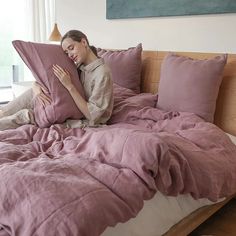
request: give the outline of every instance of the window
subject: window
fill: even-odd
[[[10,100],[11,87],[13,82],[24,81],[32,81],[34,78],[31,72],[24,63],[12,45],[12,41],[18,39],[28,41],[43,42],[47,42],[47,38],[52,29],[54,17],[55,0],[9,0],[5,1],[2,1],[1,5],[0,22],[0,91],[0,103],[6,100],[1,97],[4,92],[8,93]]]
[[[3,2],[1,7],[0,22],[0,36],[1,34],[0,41],[0,88],[11,87],[11,84],[15,81],[24,80],[25,69],[22,61],[13,47],[11,41],[17,39],[28,40],[29,31],[29,27],[27,23],[27,6],[27,1],[23,0],[8,0]]]
[[[32,80],[32,75],[29,70],[24,64],[12,45],[11,41],[18,39],[25,40],[29,40],[30,27],[29,24],[29,15],[28,0],[8,0],[1,3],[0,26],[0,83],[0,105],[4,103],[13,99],[13,93],[11,87],[13,82],[24,80]]]

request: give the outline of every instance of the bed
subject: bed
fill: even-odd
[[[140,219],[124,224],[118,224],[117,229],[109,228],[105,231],[104,236],[115,235],[135,235],[139,236],[144,235],[143,228],[147,227],[148,231],[145,235],[157,236],[160,235],[170,236],[181,235],[186,236],[196,228],[232,199],[235,197],[235,194],[230,197],[219,200],[219,203],[215,203],[207,200],[196,201],[190,196],[184,196],[180,195],[174,198],[164,196],[160,193],[156,195],[156,202],[153,201],[153,205],[150,204],[149,209],[143,211],[149,211],[149,216],[141,211],[138,216]],[[236,117],[234,112],[236,103],[236,73],[235,69],[236,63],[236,56],[232,54],[228,57],[228,62],[224,70],[224,78],[219,92],[215,116],[215,123],[228,134],[232,141],[236,144],[236,139],[234,135],[236,134],[236,127],[235,125]],[[142,92],[150,92],[154,94],[158,93],[158,88],[160,77],[160,70],[162,61],[169,52],[161,51],[144,51],[142,57],[143,57],[142,72]],[[219,55],[214,53],[181,52],[177,52],[177,54],[187,56],[193,58],[204,59]],[[152,210],[156,212],[155,206],[158,206],[164,216],[159,218],[159,215],[150,213]],[[150,222],[153,217],[156,217],[154,221]],[[171,217],[169,216],[169,212],[171,212]],[[151,226],[154,230],[150,230]],[[149,217],[147,221],[147,216]]]
[[[88,236],[101,234],[105,236],[124,235],[114,227],[119,222],[124,225],[141,215],[142,211],[154,207],[161,198],[168,198],[169,203],[177,200],[184,204],[189,200],[189,205],[185,210],[185,214],[177,215],[178,220],[174,219],[171,224],[167,224],[161,233],[167,236],[176,235],[186,235],[231,199],[236,192],[236,159],[234,162],[236,147],[233,143],[234,136],[230,137],[226,134],[236,135],[236,115],[234,109],[236,102],[236,55],[228,54],[228,60],[224,70],[223,79],[218,96],[214,122],[220,129],[213,125],[190,113],[159,112],[154,105],[160,77],[161,64],[168,52],[148,51],[142,51],[142,69],[141,92],[146,93],[135,96],[130,96],[130,91],[116,87],[117,100],[114,114],[108,126],[98,128],[78,129],[66,129],[57,124],[47,128],[40,128],[30,125],[26,125],[14,130],[0,131],[0,140],[1,161],[0,170],[0,197],[1,201],[0,210],[0,235],[75,235]],[[203,158],[205,154],[214,150],[208,157],[217,156],[220,160],[222,155],[227,158],[226,167],[219,173],[225,177],[223,180],[206,180],[210,190],[217,189],[212,192],[203,186],[201,176],[207,174],[203,172],[189,168],[182,156],[189,152],[194,156],[192,152],[193,146],[198,153],[198,157]],[[175,140],[175,135],[167,133],[167,129],[173,130],[172,123],[169,127],[165,122],[161,122],[162,128],[155,126],[156,117],[164,117],[164,120],[175,120],[181,128],[177,133],[182,135],[181,139],[176,138],[176,143],[167,140]],[[174,159],[177,163],[170,166],[158,153],[168,153],[164,140],[169,142],[172,151],[179,153],[178,158]],[[177,54],[200,59],[216,56],[216,54],[202,53],[178,53]],[[154,168],[157,162],[170,167],[167,172],[171,175],[158,176],[157,171],[166,171],[161,168]],[[210,146],[206,147],[198,140],[203,134],[207,136],[205,141],[213,136]],[[145,236],[160,235],[160,232],[153,232],[149,228],[150,234],[145,232]],[[193,128],[198,134],[190,137],[188,131]],[[180,153],[178,148],[182,145],[188,145]],[[215,162],[211,162],[206,168],[212,168]],[[195,139],[194,147],[188,140]],[[150,132],[150,128],[155,127],[155,133]],[[193,163],[192,168],[197,162],[192,159]],[[221,154],[215,155],[222,148]],[[222,146],[214,146],[215,142]],[[208,149],[200,153],[200,149]],[[184,182],[187,178],[191,182]],[[162,132],[161,137],[157,132]],[[144,215],[148,216],[148,210]]]

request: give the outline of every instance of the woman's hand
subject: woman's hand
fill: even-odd
[[[46,93],[48,93],[47,89],[41,86],[36,82],[34,82],[32,87],[34,95],[34,97],[37,97],[38,98],[40,102],[43,106],[44,107],[51,104],[51,98],[46,95]]]
[[[68,71],[62,68],[59,65],[55,64],[57,65],[53,65],[53,71],[55,75],[66,89],[69,90],[73,87],[73,83],[72,83],[70,75]]]

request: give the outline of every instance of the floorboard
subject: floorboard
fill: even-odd
[[[228,202],[225,206],[197,228],[197,229],[192,232],[189,236],[211,236],[209,235],[216,236],[236,236],[236,198],[234,198]]]

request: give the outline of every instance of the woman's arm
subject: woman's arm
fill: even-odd
[[[86,118],[86,119],[90,120],[91,119],[89,110],[88,109],[87,102],[85,100],[78,91],[75,87],[74,85],[73,85],[68,88],[67,89],[72,97],[77,106],[84,115]]]
[[[68,72],[63,69],[58,65],[53,65],[53,69],[54,73],[58,79],[59,79],[62,84],[68,91],[72,97],[74,101],[79,109],[84,115],[86,118],[86,119],[90,120],[91,119],[86,100],[84,99],[72,83],[71,78]]]
[[[45,94],[48,92],[47,89],[41,86],[36,82],[34,82],[32,88],[34,95],[35,98],[36,96],[45,108],[46,105],[50,105],[51,101],[50,97],[49,97]]]

